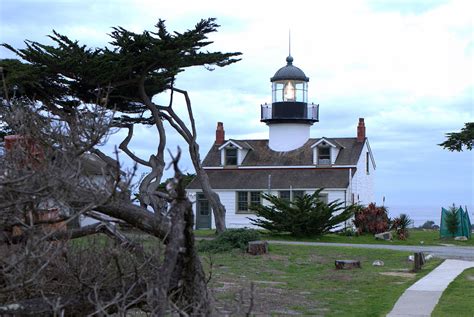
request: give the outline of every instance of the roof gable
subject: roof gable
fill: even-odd
[[[323,137],[320,139],[312,145],[311,144],[311,148],[313,148],[321,144],[323,144],[325,143],[332,147],[337,148],[343,148],[343,146],[336,141],[335,140],[331,140],[325,137]]]
[[[218,146],[218,150],[222,150],[223,149],[229,145],[231,145],[241,150],[242,149],[246,149],[250,150],[253,149],[251,145],[248,144],[248,142],[240,140],[229,139],[229,140],[224,143],[219,147]]]
[[[248,152],[244,160],[242,161],[241,166],[308,166],[313,165],[313,151],[312,146],[323,138],[311,138],[301,147],[295,150],[286,152],[280,152],[274,151],[269,148],[267,139],[259,140],[229,140],[243,148],[246,143],[252,150]],[[333,165],[348,165],[355,166],[358,161],[365,143],[363,142],[357,142],[357,138],[324,138],[326,142],[329,141],[336,146],[340,145],[340,150],[336,160]],[[221,157],[220,150],[222,146],[213,145],[203,161],[203,167],[217,167],[221,166]]]

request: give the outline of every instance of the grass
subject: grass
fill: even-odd
[[[232,303],[240,302],[244,308],[248,306],[252,281],[255,286],[255,302],[252,313],[258,315],[280,315],[301,313],[311,315],[338,316],[383,316],[388,313],[406,288],[437,266],[441,261],[437,259],[430,260],[419,273],[408,273],[414,264],[407,261],[409,253],[384,250],[369,250],[346,247],[336,247],[332,248],[322,247],[271,245],[269,254],[261,256],[253,256],[237,251],[212,255],[210,262],[203,254],[207,269],[212,265],[212,273],[211,286],[221,308],[229,310]],[[353,259],[361,261],[362,268],[350,270],[335,270],[334,259]],[[373,260],[382,260],[386,264],[382,267],[372,267]]]
[[[453,281],[444,292],[440,300],[432,314],[432,316],[454,316],[458,317],[467,316],[474,317],[474,268],[466,270]]]
[[[336,234],[330,234],[320,237],[293,237],[288,234],[274,234],[262,231],[262,238],[268,240],[278,240],[299,241],[318,242],[341,243],[366,244],[376,244],[399,245],[436,245],[449,244],[461,246],[474,246],[474,237],[466,241],[457,241],[451,238],[440,239],[438,230],[411,229],[409,232],[409,238],[406,240],[398,240],[395,236],[393,241],[376,240],[373,235],[347,236]],[[196,230],[194,234],[198,237],[215,237],[215,230]]]

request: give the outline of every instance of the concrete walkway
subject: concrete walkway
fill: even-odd
[[[470,261],[454,260],[448,259],[435,269],[423,278],[418,281],[406,290],[399,299],[392,310],[386,317],[415,317],[430,316],[441,296],[443,292],[452,281],[461,273],[468,268],[474,267],[474,262]]]
[[[339,243],[313,242],[287,241],[270,240],[266,240],[271,244],[298,245],[321,246],[337,246],[357,248],[382,249],[386,249],[411,252],[424,252],[425,254],[432,254],[433,256],[445,259],[457,259],[461,260],[474,261],[474,247],[470,246],[420,246],[398,245],[376,244],[361,244]]]

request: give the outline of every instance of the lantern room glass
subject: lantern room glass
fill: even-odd
[[[303,81],[293,80],[284,80],[282,81],[277,81],[272,83],[272,95],[273,103],[278,102],[302,102],[307,103],[307,82]]]

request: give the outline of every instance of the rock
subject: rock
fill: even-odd
[[[413,262],[414,260],[414,255],[409,255],[408,257],[408,261]]]
[[[424,244],[424,241],[420,241],[420,244]]]
[[[391,232],[382,232],[384,233],[379,233],[374,235],[374,236],[376,239],[389,241],[393,239],[392,234]]]
[[[266,241],[252,241],[248,242],[247,252],[250,254],[255,255],[259,255],[266,254],[268,251],[268,242]]]
[[[469,239],[465,236],[458,236],[454,238],[454,240],[459,241],[466,241]]]
[[[427,261],[433,258],[433,255],[431,254],[429,254],[425,256],[425,260]]]
[[[336,260],[335,263],[336,269],[348,269],[357,268],[361,268],[361,266],[360,261],[354,260]]]
[[[384,266],[384,262],[380,260],[376,260],[371,264],[374,266]]]

